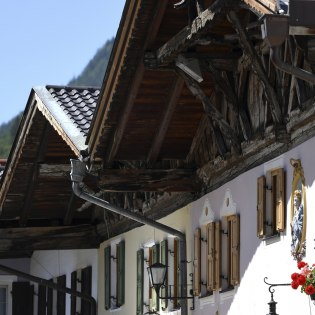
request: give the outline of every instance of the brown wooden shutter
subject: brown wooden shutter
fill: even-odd
[[[92,267],[90,266],[83,268],[81,272],[81,292],[86,294],[87,295],[91,295],[92,283]],[[90,315],[91,313],[91,305],[88,301],[81,299],[81,315]]]
[[[70,301],[70,315],[76,315],[77,313],[76,305],[77,300],[76,296],[71,295]],[[71,289],[75,291],[77,291],[77,271],[73,271],[71,274]]]
[[[257,236],[260,238],[264,237],[266,234],[265,228],[266,214],[266,180],[265,176],[262,176],[257,179]]]
[[[167,266],[168,267],[168,241],[167,240],[163,240],[160,245],[161,249],[161,263]],[[165,287],[160,289],[160,296],[163,297],[167,296],[168,294],[168,268],[167,269],[165,284]],[[166,309],[168,305],[168,300],[164,299],[163,298],[160,302],[160,303],[162,310],[166,310]]]
[[[194,237],[194,257],[193,266],[194,270],[193,277],[193,293],[196,297],[197,296],[201,293],[201,230],[202,229],[198,228],[195,230]]]
[[[12,315],[33,315],[33,304],[34,286],[27,282],[13,282],[12,287]]]
[[[285,227],[285,176],[283,167],[278,169],[274,170],[271,172],[272,182],[272,209],[274,210],[275,214],[275,225],[276,231],[280,231],[278,232],[284,231]]]
[[[57,314],[60,315],[65,315],[66,309],[66,293],[58,291],[57,292]],[[57,277],[57,285],[64,288],[65,286],[66,288],[66,276],[64,275]]]
[[[216,221],[214,227],[214,234],[215,242],[214,240],[215,245],[214,260],[213,267],[214,265],[213,278],[213,290],[219,290],[221,286],[220,280],[221,270],[221,221]]]
[[[104,306],[106,310],[110,309],[111,307],[111,248],[112,247],[108,246],[104,249],[104,278],[105,276],[104,283],[105,286],[104,291],[105,291],[104,294],[105,294],[104,301],[105,305]]]
[[[207,226],[207,263],[206,267],[207,283],[207,291],[213,291],[214,287],[214,263],[215,243],[215,239],[214,234],[215,228],[215,224],[214,222],[210,222]]]
[[[144,250],[140,248],[137,252],[137,278],[136,297],[137,298],[136,305],[136,315],[142,315],[143,313],[143,301],[144,289],[143,291],[144,283]]]
[[[152,264],[156,263],[160,261],[160,244],[156,244],[151,248],[152,258]],[[151,291],[152,297],[152,299],[151,310],[159,312],[159,300],[156,293],[154,289]]]
[[[240,256],[240,223],[239,216],[237,215],[232,215],[228,217],[229,229],[229,249],[230,255],[229,253],[230,263],[229,261],[230,269],[229,274],[230,284],[234,286],[235,285],[239,284],[240,274],[239,270],[240,268],[239,264]]]

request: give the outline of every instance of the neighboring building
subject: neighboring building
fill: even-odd
[[[315,138],[314,83],[314,45],[312,20],[307,14],[299,18],[295,0],[290,2],[290,18],[286,15],[287,7],[270,0],[260,1],[152,1],[127,1],[102,87],[82,89],[50,86],[33,89],[15,142],[2,177],[0,194],[2,257],[30,257],[30,273],[48,279],[57,278],[61,286],[66,284],[97,299],[97,314],[178,314],[255,315],[268,313],[271,296],[268,283],[288,285],[273,287],[278,314],[307,313],[313,307],[307,295],[290,288],[291,274],[297,270],[297,262],[304,258],[310,265],[315,263],[313,221],[315,171],[313,166]],[[58,315],[91,312],[80,299],[65,299],[64,295],[50,296],[45,293],[40,306],[51,313],[51,301],[55,301]],[[162,300],[150,286],[147,268],[158,262],[168,266],[167,285],[160,288],[160,297],[172,296]],[[313,1],[308,1],[304,12],[313,12]],[[79,287],[75,271],[81,274]]]

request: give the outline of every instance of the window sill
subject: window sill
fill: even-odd
[[[220,300],[222,302],[226,300],[229,300],[233,298],[236,292],[236,288],[234,287],[230,287],[232,288],[227,288],[226,290],[222,291],[219,292]]]
[[[215,294],[210,294],[212,295],[203,296],[199,297],[200,309],[202,309],[206,306],[210,304],[210,305],[214,305],[215,304],[214,295]]]

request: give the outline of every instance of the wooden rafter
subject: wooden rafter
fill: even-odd
[[[144,68],[142,63],[140,63],[137,68],[135,72],[135,79],[131,82],[133,82],[131,87],[127,101],[127,105],[124,110],[124,113],[121,114],[121,118],[115,132],[110,149],[105,159],[107,166],[111,163],[115,157],[118,151],[128,120],[130,114],[132,110],[137,93],[138,90],[142,81],[143,76],[144,72]]]
[[[235,133],[235,131],[227,122],[224,118],[222,114],[219,112],[215,106],[206,95],[198,83],[189,77],[182,71],[178,69],[177,72],[183,77],[186,84],[189,89],[193,95],[202,102],[205,113],[211,117],[218,125],[226,138],[231,144],[234,148],[236,152],[241,153],[241,148],[240,141],[238,137]]]
[[[148,156],[147,161],[151,163],[155,162],[158,158],[159,153],[168,128],[179,97],[183,87],[184,82],[182,78],[178,77],[175,81],[171,89],[171,94],[170,92],[169,98],[166,103],[165,111],[164,111],[162,120],[159,127]]]
[[[104,190],[109,191],[130,191],[137,192],[149,191],[172,192],[189,192],[198,191],[201,187],[201,182],[193,169],[105,169],[100,172],[99,186]]]
[[[102,236],[98,234],[94,226],[84,225],[77,226],[51,227],[43,227],[3,228],[0,229],[0,252],[9,251],[22,251],[26,249],[30,251],[36,250],[63,249],[95,248],[98,246]]]
[[[239,123],[242,128],[244,139],[249,140],[252,134],[250,122],[244,109],[244,107],[240,106],[239,103],[238,95],[229,83],[229,82],[222,77],[217,69],[216,69],[211,61],[208,61],[208,67],[214,80],[225,96],[228,99],[231,109],[234,113],[237,118],[238,116]]]
[[[128,119],[133,107],[135,99],[143,77],[144,73],[144,67],[142,62],[140,62],[137,67],[134,78],[132,82],[132,86],[130,87],[127,101],[127,105],[121,118],[119,122],[118,126],[112,139],[112,145],[109,151],[106,155],[105,162],[108,166],[112,162],[116,155],[119,149],[120,144],[125,130]],[[156,8],[155,15],[152,19],[152,22],[149,29],[147,38],[144,45],[143,49],[152,43],[157,35],[160,25],[162,21],[163,14],[165,10],[167,5],[167,1],[159,1]]]
[[[38,164],[43,158],[47,144],[48,139],[49,125],[47,121],[45,121],[44,130],[43,134],[40,141],[36,155],[36,158],[32,166],[32,177],[29,183],[24,203],[23,202],[23,207],[21,211],[20,220],[20,226],[26,226],[28,217],[29,217],[31,210],[32,197],[35,186],[36,185],[39,172],[39,168]]]
[[[241,24],[239,19],[234,11],[230,11],[227,16],[238,34],[240,39],[240,43],[243,47],[244,51],[249,57],[251,59],[252,63],[253,70],[257,73],[260,79],[264,85],[267,98],[269,99],[269,103],[271,108],[271,113],[275,124],[280,125],[284,122],[283,121],[281,110],[276,93],[268,78],[267,74],[257,53],[252,43],[246,30]]]
[[[211,6],[198,15],[192,22],[191,26],[187,26],[184,28],[156,51],[157,65],[165,65],[173,61],[178,55],[180,53],[193,44],[197,40],[213,26],[215,21],[215,18],[218,14],[211,10]]]

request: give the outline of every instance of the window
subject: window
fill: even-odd
[[[179,300],[175,298],[170,300],[164,299],[159,299],[154,288],[150,286],[149,278],[147,272],[147,267],[157,262],[160,262],[168,267],[166,276],[165,285],[159,290],[160,297],[173,296],[177,297],[181,295],[180,260],[180,241],[175,238],[173,243],[167,239],[159,243],[152,244],[153,240],[147,243],[143,247],[137,251],[137,291],[136,314],[139,315],[148,312],[169,312],[180,308]]]
[[[283,168],[279,168],[267,172],[266,177],[262,176],[257,179],[257,236],[261,238],[273,236],[285,230],[285,174]]]
[[[105,280],[104,278],[105,292],[105,309],[115,309],[121,307],[125,302],[125,244],[123,240],[119,242],[114,242],[108,246],[104,250],[104,272]]]
[[[0,288],[0,315],[7,315],[8,302],[7,299],[8,301],[7,295],[8,297],[8,287],[3,285],[1,285]]]
[[[239,265],[240,235],[240,223],[239,216],[235,214],[224,216],[221,221],[217,221],[209,222],[206,226],[206,240],[201,235],[202,229],[198,228],[195,230],[194,237],[194,294],[201,297],[212,294],[214,290],[222,292],[233,289],[235,285],[238,285],[240,280]],[[206,284],[201,279],[204,266],[206,270]],[[202,246],[205,242],[206,249]],[[206,285],[201,287],[201,284],[205,284]]]

